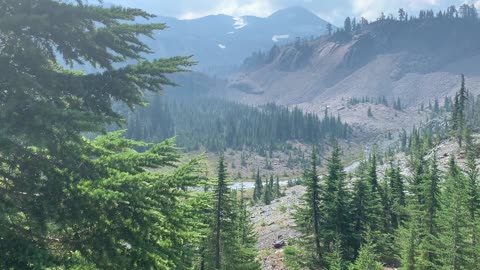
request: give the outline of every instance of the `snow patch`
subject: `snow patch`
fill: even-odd
[[[226,47],[226,46],[222,44],[218,44],[218,47],[222,49],[225,49]]]
[[[234,23],[233,25],[235,29],[240,29],[248,25],[248,24],[244,19],[243,17],[233,17]]]
[[[288,35],[275,35],[272,37],[272,41],[274,42],[278,42],[281,39],[287,39],[291,36],[287,34]]]

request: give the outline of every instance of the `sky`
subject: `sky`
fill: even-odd
[[[473,3],[480,8],[480,0],[111,0],[106,2],[114,3],[120,5],[141,8],[151,13],[163,16],[168,16],[183,19],[190,19],[197,18],[213,14],[225,14],[235,16],[252,15],[262,17],[266,17],[278,10],[292,6],[302,6],[310,10],[323,19],[331,22],[336,25],[342,25],[344,18],[348,16],[363,17],[371,20],[377,18],[383,10],[386,15],[391,14],[396,15],[399,8],[404,8],[408,13],[417,14],[420,9],[432,9],[436,10],[443,9],[451,5],[460,5],[464,3]]]

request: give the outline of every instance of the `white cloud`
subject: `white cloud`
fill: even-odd
[[[342,25],[345,17],[350,16],[360,17],[363,16],[369,19],[376,19],[382,11],[387,15],[392,13],[396,16],[399,8],[404,8],[410,15],[418,15],[419,9],[445,9],[451,5],[460,5],[464,3],[475,3],[480,9],[480,0],[161,0],[103,0],[107,2],[134,7],[138,7],[152,13],[164,16],[170,16],[185,19],[192,19],[214,14],[225,14],[237,17],[248,15],[252,15],[261,17],[265,17],[280,9],[295,6],[302,6],[311,10],[322,18],[337,25]]]
[[[218,44],[218,47],[222,49],[225,49],[226,47],[226,46],[222,44]]]
[[[208,10],[198,11],[190,11],[183,14],[178,17],[184,19],[190,19],[197,18],[212,14],[225,14],[238,17],[246,15],[251,15],[255,16],[264,17],[269,16],[274,10],[272,3],[270,3],[274,0],[223,0]]]

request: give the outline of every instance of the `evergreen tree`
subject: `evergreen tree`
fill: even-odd
[[[348,33],[350,33],[352,30],[352,26],[350,17],[347,17],[344,22],[344,31]]]
[[[224,158],[222,154],[219,160],[218,167],[218,171],[217,184],[215,188],[214,196],[215,202],[215,220],[213,228],[214,228],[214,269],[223,269],[222,264],[222,250],[224,238],[223,233],[227,224],[225,224],[228,220],[228,216],[232,214],[229,210],[231,198],[227,196],[229,195],[228,186],[226,179],[227,175],[226,170],[224,163]]]
[[[462,147],[462,142],[464,131],[466,127],[465,110],[467,104],[468,98],[468,93],[465,84],[465,78],[463,74],[461,76],[461,86],[460,90],[456,93],[455,98],[454,107],[452,113],[452,128],[454,133],[457,138],[458,144]]]
[[[320,181],[317,169],[317,159],[315,151],[313,149],[311,159],[310,166],[304,173],[304,182],[306,186],[306,192],[302,197],[300,205],[296,210],[294,217],[296,226],[295,227],[302,235],[299,241],[305,256],[298,258],[298,263],[310,267],[321,265],[324,259],[322,243],[321,224],[322,220],[320,205],[321,199],[321,193]]]
[[[371,184],[369,180],[368,173],[369,164],[365,161],[359,167],[356,179],[353,185],[353,195],[351,209],[352,209],[353,229],[353,235],[354,239],[353,244],[353,253],[355,257],[358,256],[359,249],[365,242],[365,238],[368,232],[373,228],[377,229],[376,233],[378,233],[378,229],[382,221],[382,212],[383,208],[379,196],[373,192]]]
[[[359,255],[355,262],[356,263],[351,264],[349,268],[349,270],[379,270],[383,269],[383,265],[380,263],[376,261],[375,250],[375,245],[370,241],[360,247]]]
[[[348,203],[348,199],[349,195],[346,188],[345,180],[346,176],[340,159],[341,155],[340,148],[337,142],[334,142],[331,156],[327,162],[327,173],[323,190],[323,195],[321,207],[321,213],[323,220],[321,232],[323,243],[327,248],[328,253],[334,252],[331,249],[334,245],[336,237],[340,244],[342,253],[347,259],[352,257],[351,247],[352,235],[350,227],[351,221],[351,215]]]
[[[450,159],[447,177],[444,184],[444,189],[441,196],[441,207],[439,214],[441,222],[439,223],[440,231],[438,238],[439,242],[437,248],[438,260],[444,269],[471,269],[473,257],[475,256],[472,252],[470,231],[468,227],[469,216],[468,205],[468,198],[467,181],[463,174],[458,167],[453,157]]]
[[[328,35],[332,35],[332,31],[333,29],[332,24],[328,23],[327,26]]]
[[[242,187],[239,200],[233,195],[228,186],[226,169],[222,155],[219,160],[217,182],[213,192],[212,201],[214,208],[211,229],[211,235],[206,238],[212,242],[207,247],[204,269],[213,269],[252,270],[256,270],[260,269],[260,265],[256,259],[256,255],[255,246],[256,242],[255,235],[253,231],[253,225],[249,219],[250,216],[246,207],[244,191]]]
[[[277,175],[275,185],[275,195],[277,198],[283,196],[281,189],[279,177]]]
[[[393,229],[397,229],[401,223],[403,219],[403,214],[405,210],[406,203],[405,196],[405,189],[403,179],[400,171],[400,167],[393,164],[393,161],[390,161],[390,168],[386,170],[385,176],[389,186],[389,191],[388,196],[389,204],[391,208],[390,215],[391,218],[390,223],[392,225]]]
[[[257,171],[255,178],[255,183],[253,195],[253,200],[256,202],[261,199],[263,191],[263,183],[260,176],[260,172],[258,168]]]
[[[474,144],[468,128],[466,130],[467,132],[465,137],[467,156],[466,168],[467,186],[467,198],[469,217],[469,227],[471,236],[472,252],[477,255],[480,250],[479,236],[480,228],[479,214],[480,204],[480,188],[478,182],[479,173],[476,160],[477,155],[476,148]],[[472,263],[472,269],[479,269],[479,264],[480,262],[478,257],[474,255]]]
[[[166,74],[182,70],[191,64],[186,57],[147,61],[143,58],[151,51],[142,40],[144,36],[151,37],[154,31],[164,29],[164,24],[136,24],[138,18],[150,19],[154,16],[139,9],[93,6],[83,1],[25,0],[9,1],[0,2],[0,35],[1,39],[0,60],[2,89],[6,89],[0,99],[1,144],[0,179],[0,269],[62,268],[75,269],[187,268],[184,263],[193,241],[197,239],[195,230],[184,230],[197,227],[190,218],[186,216],[188,199],[183,189],[195,186],[189,173],[196,171],[193,164],[183,165],[169,175],[148,172],[145,168],[159,168],[176,164],[176,153],[171,141],[148,148],[146,144],[124,140],[117,134],[108,136],[112,141],[103,140],[92,142],[83,137],[87,133],[103,133],[106,125],[123,122],[122,117],[112,109],[113,101],[123,103],[132,108],[144,104],[144,95],[148,92],[159,92],[164,86],[174,84],[166,78]],[[75,64],[99,68],[95,73],[79,72],[70,68]],[[132,149],[137,146],[150,149],[143,154]],[[167,252],[165,243],[170,243],[172,247]],[[63,68],[59,59],[67,64]],[[168,216],[165,209],[172,209]]]
[[[265,206],[266,205],[269,205],[273,199],[272,189],[273,187],[273,175],[270,179],[270,181],[269,182],[267,177],[265,180],[265,185],[263,197]]]
[[[257,254],[256,248],[257,240],[254,226],[250,218],[251,214],[247,208],[245,191],[242,184],[240,191],[240,196],[239,200],[236,204],[235,212],[236,212],[235,218],[233,223],[236,227],[234,232],[230,237],[232,240],[231,248],[228,248],[229,264],[225,269],[244,270],[258,270],[262,267],[256,258]]]
[[[418,260],[419,267],[422,269],[434,269],[438,265],[437,256],[435,249],[435,242],[438,236],[439,231],[438,224],[438,213],[440,206],[439,198],[440,194],[440,189],[439,185],[440,181],[440,174],[437,163],[436,153],[435,152],[429,165],[429,170],[425,176],[425,181],[423,184],[423,192],[424,202],[420,209],[421,209],[420,215],[422,222],[421,228],[422,240],[420,247],[421,252],[420,257]]]

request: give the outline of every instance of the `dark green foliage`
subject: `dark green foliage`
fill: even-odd
[[[439,240],[437,252],[440,264],[447,269],[472,269],[472,262],[474,255],[470,241],[469,222],[468,199],[467,195],[468,182],[453,158],[449,162],[449,167],[441,199],[441,208],[439,215],[441,221],[439,225],[440,227]]]
[[[370,241],[361,246],[358,257],[354,263],[349,266],[349,270],[381,270],[383,269],[383,265],[377,261],[377,259],[375,253],[375,245]]]
[[[152,105],[129,116],[127,136],[135,139],[155,142],[174,135],[177,137],[178,145],[188,150],[196,150],[202,146],[213,152],[218,152],[228,148],[242,150],[246,147],[261,153],[278,149],[288,141],[293,140],[315,144],[328,137],[347,138],[350,133],[350,128],[337,117],[326,115],[322,120],[316,115],[302,112],[298,107],[291,110],[284,107],[270,104],[257,108],[228,101],[200,96],[190,97],[192,96],[170,94],[166,97],[152,97]]]
[[[134,20],[140,17],[148,19],[154,16],[138,9],[114,7],[108,8],[90,5],[82,1],[25,0],[9,0],[0,2],[0,79],[3,90],[0,99],[0,246],[0,269],[80,268],[84,269],[185,268],[192,251],[191,246],[196,237],[195,232],[187,228],[196,226],[186,213],[192,210],[184,190],[195,185],[193,175],[197,168],[191,163],[181,166],[170,174],[152,173],[145,168],[157,169],[178,164],[176,152],[171,141],[154,146],[126,140],[115,134],[90,142],[82,136],[88,132],[103,132],[107,124],[122,122],[122,118],[112,110],[112,102],[116,101],[130,107],[142,105],[145,91],[158,92],[165,86],[174,84],[166,78],[167,74],[180,71],[192,64],[186,57],[147,61],[141,58],[151,50],[139,39],[164,28],[162,24],[135,24]],[[98,68],[96,73],[85,73],[72,70],[69,66],[83,64]],[[135,152],[131,147],[143,147],[148,150],[142,154]],[[61,67],[60,58],[66,63],[68,67]],[[137,65],[125,65],[127,60]],[[171,214],[164,213],[171,208]]]
[[[269,205],[274,198],[273,195],[273,177],[272,175],[269,182],[267,177],[265,180],[265,186],[264,190],[263,199],[265,205]]]
[[[214,211],[211,212],[211,221],[208,227],[204,245],[204,255],[199,264],[199,269],[211,269],[256,270],[260,269],[260,265],[256,259],[256,249],[255,251],[256,238],[253,229],[253,225],[249,219],[250,215],[247,209],[243,187],[242,187],[239,200],[237,200],[237,193],[230,191],[229,185],[227,179],[227,172],[222,155],[219,160],[217,181],[214,188],[211,198],[212,202],[210,204],[214,206]]]
[[[255,184],[254,188],[253,197],[254,202],[256,202],[261,199],[263,192],[263,184],[261,178],[259,169],[258,168],[255,177]]]
[[[327,161],[327,173],[325,178],[325,182],[322,188],[322,202],[321,207],[322,223],[321,231],[323,246],[324,244],[328,253],[334,252],[331,249],[334,245],[336,239],[339,241],[340,249],[345,257],[351,259],[348,257],[351,253],[350,247],[352,238],[351,227],[351,214],[348,203],[348,198],[349,198],[346,187],[346,175],[340,159],[341,155],[340,148],[338,144],[334,142],[331,156]]]
[[[320,203],[322,199],[322,195],[319,176],[317,170],[317,159],[315,151],[313,149],[310,166],[304,173],[304,183],[306,187],[306,191],[302,198],[301,204],[297,209],[294,216],[297,230],[302,233],[302,238],[298,241],[301,248],[301,255],[294,259],[298,264],[310,267],[322,264],[324,257],[322,243],[323,237],[321,225],[323,218],[321,211],[321,207]]]
[[[280,181],[278,175],[276,178],[274,190],[274,193],[277,198],[283,196],[280,185]]]
[[[351,206],[352,212],[353,239],[352,243],[354,256],[357,256],[361,245],[365,243],[365,238],[368,232],[374,231],[378,234],[382,225],[383,218],[382,214],[383,208],[381,198],[377,190],[373,188],[369,173],[371,167],[371,163],[363,162],[357,171],[357,176],[353,186],[353,194]]]
[[[463,74],[461,76],[461,86],[460,90],[456,94],[454,101],[454,107],[452,112],[451,121],[452,122],[451,126],[454,133],[457,139],[459,145],[462,146],[462,142],[464,131],[467,125],[466,120],[466,107],[468,99],[468,93],[466,89],[465,82],[465,78]]]

